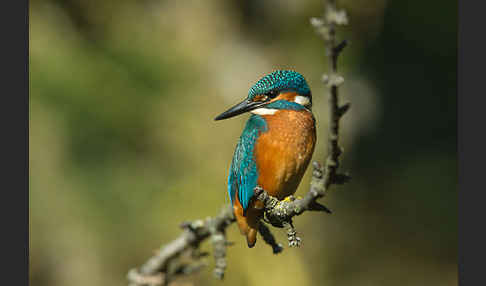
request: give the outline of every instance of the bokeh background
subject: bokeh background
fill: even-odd
[[[226,178],[235,145],[248,115],[214,123],[214,117],[247,95],[249,87],[265,74],[280,68],[296,69],[306,77],[314,94],[314,109],[318,122],[318,143],[314,159],[323,161],[326,153],[327,107],[326,90],[319,80],[328,67],[323,43],[309,24],[309,17],[322,14],[323,1],[261,0],[170,1],[138,0],[30,0],[30,283],[37,286],[125,285],[127,270],[142,263],[162,244],[178,236],[180,222],[216,214],[222,204],[227,203]],[[456,101],[457,1],[382,0],[364,1],[337,1],[349,13],[349,25],[338,30],[338,38],[351,41],[339,61],[339,68],[346,80],[341,89],[342,101],[352,101],[352,108],[342,121],[343,170],[354,176],[348,185],[333,189],[323,202],[335,212],[331,215],[308,213],[294,220],[304,242],[300,249],[287,249],[276,257],[261,240],[250,250],[233,225],[227,235],[236,244],[228,250],[228,266],[225,280],[221,283],[211,277],[212,258],[208,258],[209,267],[198,274],[183,280],[184,285],[414,285],[457,285],[457,203]],[[308,172],[296,194],[305,194],[310,177]],[[286,243],[285,232],[275,229],[279,242]]]

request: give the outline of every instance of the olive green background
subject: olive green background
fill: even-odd
[[[313,93],[314,111],[318,124],[318,142],[313,159],[323,161],[326,153],[327,91],[319,80],[328,67],[323,43],[309,24],[309,17],[322,14],[322,1],[225,1],[31,0],[30,5],[30,227],[30,285],[125,285],[127,270],[142,263],[162,244],[176,237],[182,221],[214,215],[227,201],[226,178],[235,145],[248,114],[216,123],[213,118],[246,96],[249,88],[262,76],[276,69],[295,69],[306,77]],[[301,249],[288,249],[276,256],[261,240],[250,250],[234,225],[229,228],[228,238],[236,244],[228,249],[228,266],[225,280],[221,282],[211,278],[212,258],[208,257],[209,266],[200,273],[178,281],[178,285],[457,285],[457,200],[456,99],[457,5],[455,1],[382,0],[364,1],[337,1],[348,12],[350,24],[338,30],[338,39],[347,39],[350,43],[340,58],[339,69],[345,80],[341,90],[342,101],[351,101],[352,108],[342,121],[341,143],[344,148],[342,169],[354,177],[345,187],[335,187],[323,201],[334,213],[330,215],[311,213],[296,218],[295,223],[303,242]],[[310,176],[308,171],[297,193],[305,194]],[[284,244],[287,238],[282,230],[274,229],[278,240]]]

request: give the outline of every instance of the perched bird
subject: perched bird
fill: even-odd
[[[228,192],[239,228],[242,234],[246,236],[248,247],[253,247],[256,242],[256,237],[260,221],[263,215],[263,203],[254,199],[254,189],[257,185],[262,188],[270,195],[282,200],[289,196],[294,194],[303,176],[313,154],[316,138],[315,120],[311,111],[312,103],[311,92],[306,81],[302,75],[297,72],[288,70],[278,70],[263,77],[256,84],[250,88],[247,98],[215,118],[215,120],[226,119],[247,112],[252,113],[237,144],[229,171],[228,184]]]

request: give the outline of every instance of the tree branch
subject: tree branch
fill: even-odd
[[[322,37],[327,45],[327,55],[329,59],[329,74],[322,77],[323,81],[329,88],[328,106],[329,110],[328,153],[324,166],[317,162],[313,162],[313,171],[309,190],[303,198],[292,197],[288,200],[280,201],[276,198],[269,196],[261,187],[256,187],[254,191],[254,197],[264,203],[264,221],[275,227],[287,229],[288,240],[291,247],[298,247],[301,242],[293,225],[292,218],[308,211],[318,211],[332,213],[328,208],[316,201],[325,196],[332,184],[344,184],[352,178],[348,175],[337,172],[340,166],[339,157],[342,151],[338,143],[340,118],[350,109],[350,102],[339,106],[338,87],[345,80],[337,72],[338,57],[347,45],[345,40],[336,45],[336,26],[348,24],[345,11],[336,9],[335,0],[328,0],[325,13],[321,18],[310,18],[311,24]],[[226,247],[230,245],[226,238],[225,231],[228,226],[235,222],[232,206],[226,204],[215,217],[183,223],[181,226],[183,230],[179,237],[160,248],[154,256],[150,258],[140,267],[131,269],[127,276],[131,286],[154,285],[168,285],[176,276],[189,274],[199,270],[206,265],[200,261],[207,254],[200,252],[199,245],[209,237],[212,243],[215,261],[214,276],[219,279],[223,279],[226,266]],[[281,245],[277,243],[269,228],[264,223],[260,223],[259,232],[265,242],[271,246],[274,254],[280,253],[283,249]]]

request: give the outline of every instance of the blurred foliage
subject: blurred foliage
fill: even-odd
[[[160,244],[170,240],[178,234],[180,221],[214,215],[227,200],[226,177],[233,150],[247,116],[216,123],[212,118],[245,96],[249,87],[261,76],[278,68],[292,68],[305,75],[313,91],[319,138],[315,159],[323,160],[326,148],[326,91],[320,82],[320,75],[328,69],[323,44],[308,23],[308,19],[321,13],[322,1],[242,1],[155,1],[31,0],[30,8],[30,285],[124,285],[126,271],[144,261]],[[237,244],[229,249],[225,285],[254,285],[263,281],[270,285],[455,285],[457,278],[457,237],[456,80],[457,22],[455,1],[338,1],[349,13],[350,25],[339,30],[338,36],[351,42],[341,58],[340,69],[346,79],[341,94],[354,105],[343,121],[342,144],[345,148],[343,170],[349,170],[353,178],[351,183],[332,192],[325,202],[335,212],[331,215],[307,214],[297,219],[296,224],[303,239],[302,249],[287,249],[276,257],[261,240],[254,249],[248,249],[235,227],[227,235]],[[208,270],[184,280],[190,285],[212,285],[217,283]],[[307,174],[297,194],[305,192],[309,178]],[[285,242],[284,231],[274,230],[279,240]]]

